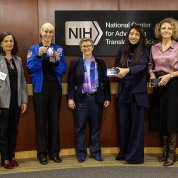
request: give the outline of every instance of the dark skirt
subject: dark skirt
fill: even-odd
[[[153,93],[153,101],[151,105],[151,114],[150,123],[149,127],[151,131],[156,131],[162,133],[174,133],[178,132],[178,78],[173,78],[168,82],[166,86],[158,87],[154,88]]]

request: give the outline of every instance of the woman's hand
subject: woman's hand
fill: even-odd
[[[39,48],[38,56],[41,56],[47,52],[47,47],[42,46],[40,47]]]
[[[68,102],[68,107],[72,109],[75,109],[76,106],[74,100],[73,99],[69,99]]]
[[[119,69],[119,72],[117,76],[118,78],[122,78],[126,76],[130,71],[130,69],[128,68],[123,68],[117,67],[115,68]]]
[[[57,62],[58,59],[60,54],[59,53],[55,51],[54,54],[54,56]]]
[[[25,103],[24,102],[21,106],[21,111],[22,115],[26,110],[27,108],[27,104]]]
[[[156,77],[154,73],[152,72],[148,73],[150,74],[150,81],[152,79],[156,79]]]
[[[158,85],[160,86],[164,86],[168,83],[171,78],[171,74],[168,74],[164,75],[158,78],[160,78],[160,81]]]
[[[109,106],[110,105],[110,101],[106,101],[105,100],[104,105],[105,108]]]

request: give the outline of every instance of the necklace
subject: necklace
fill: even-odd
[[[129,55],[133,56],[134,54],[135,53],[130,51],[129,54]]]
[[[14,70],[12,69],[14,69],[14,64],[12,62],[13,59],[8,60],[10,59],[6,59],[7,63],[8,62],[10,69]]]

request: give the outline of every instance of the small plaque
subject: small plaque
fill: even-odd
[[[119,69],[118,69],[114,67],[112,68],[108,68],[107,71],[107,76],[112,77],[117,76],[119,72]]]

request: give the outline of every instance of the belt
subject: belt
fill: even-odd
[[[92,96],[96,95],[96,92],[92,93],[85,93],[82,95],[87,96]]]
[[[158,77],[169,74],[168,72],[162,71],[157,71],[159,72],[155,72],[156,77]]]

